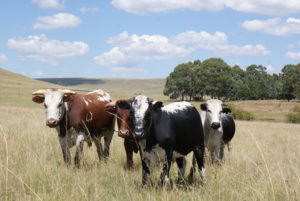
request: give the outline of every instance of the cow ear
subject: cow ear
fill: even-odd
[[[231,110],[228,108],[223,108],[222,111],[222,113],[227,113],[225,114],[230,113],[231,113]]]
[[[129,110],[130,109],[130,105],[128,101],[121,101],[123,100],[117,102],[118,107],[122,109],[126,109]]]
[[[158,109],[159,108],[163,107],[163,102],[159,101],[155,102],[152,106],[152,110],[154,111]]]
[[[32,96],[32,101],[36,103],[40,104],[44,102],[44,96],[34,96],[33,98]]]
[[[200,105],[201,110],[206,111],[207,109],[207,105],[208,104],[204,103]]]
[[[73,100],[74,97],[73,94],[67,94],[69,95],[64,95],[63,98],[63,102],[68,102],[72,100]]]

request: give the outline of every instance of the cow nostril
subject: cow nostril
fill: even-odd
[[[46,124],[49,125],[56,125],[57,124],[57,120],[52,118],[51,118],[47,120]]]
[[[220,128],[220,123],[216,122],[213,122],[211,125],[212,128],[215,129],[216,129]]]

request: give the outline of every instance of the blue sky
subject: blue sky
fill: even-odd
[[[155,78],[166,77],[174,68],[178,64],[198,59],[202,61],[211,57],[221,57],[230,65],[239,64],[243,69],[252,64],[263,65],[267,67],[269,73],[279,73],[285,64],[295,64],[300,62],[300,0],[250,0],[246,1],[234,0],[102,0],[20,0],[1,1],[0,14],[0,67],[18,73],[34,78],[41,77],[80,77],[103,78]]]

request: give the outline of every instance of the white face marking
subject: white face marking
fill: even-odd
[[[222,110],[222,106],[223,102],[219,100],[213,99],[211,100],[209,100],[205,103],[207,103],[206,120],[210,124],[214,122],[221,123],[220,118],[220,117]]]
[[[163,107],[162,106],[162,111],[164,111],[168,113],[176,113],[176,112],[185,110],[190,107],[193,107],[193,105],[189,103],[184,101],[185,102],[177,102],[169,104]]]
[[[46,118],[49,119],[53,119],[57,121],[61,119],[65,108],[63,102],[63,94],[62,90],[58,89],[58,90],[47,89],[45,95],[45,101],[44,99]]]
[[[145,115],[145,114],[149,107],[149,102],[147,97],[142,95],[139,95],[135,97],[133,103],[132,101],[132,106],[134,114],[135,129],[143,129],[143,122]]]

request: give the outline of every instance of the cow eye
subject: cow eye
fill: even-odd
[[[207,112],[211,113],[211,110],[207,110]]]
[[[45,103],[44,106],[46,109],[48,107]]]
[[[58,106],[61,107],[63,104],[63,102],[60,102]]]

